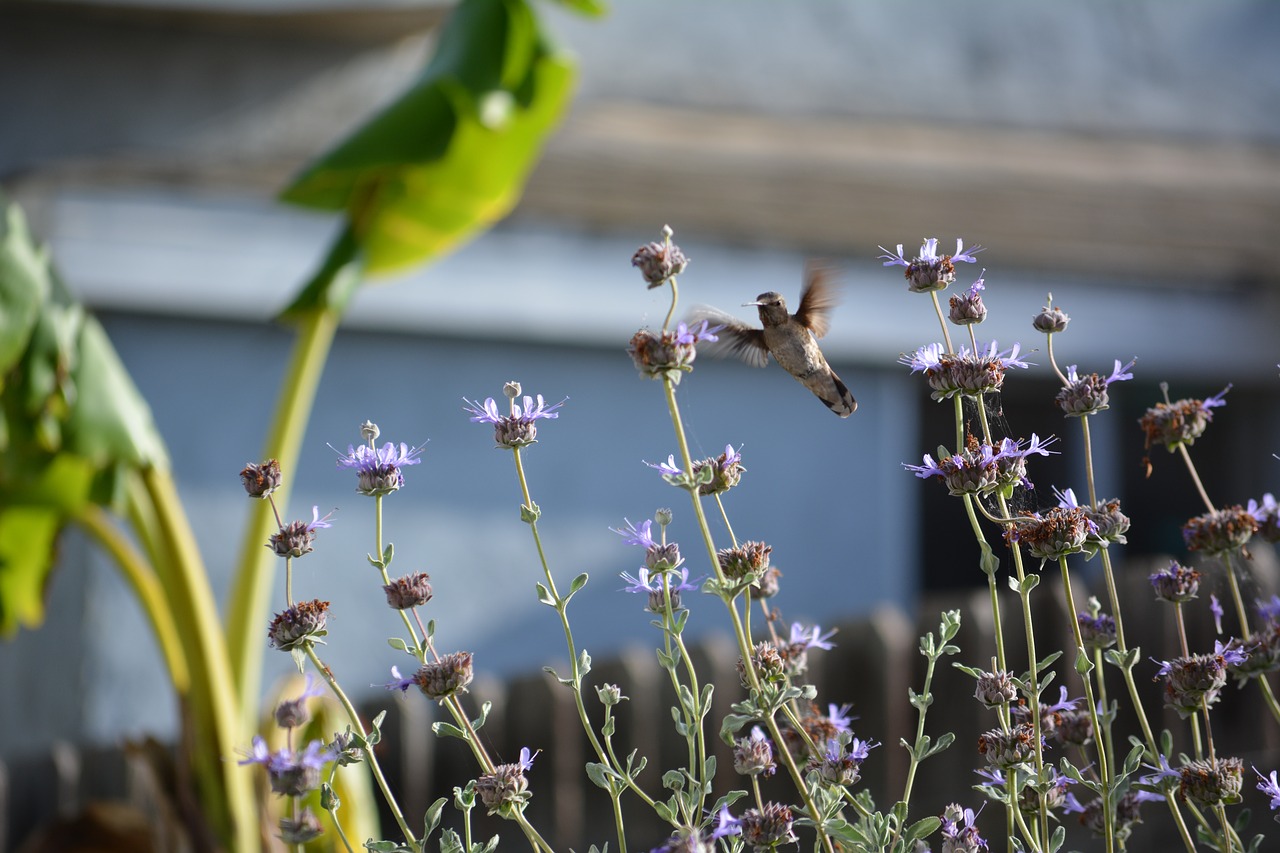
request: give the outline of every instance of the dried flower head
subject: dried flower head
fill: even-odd
[[[711,481],[699,485],[699,494],[705,496],[720,494],[735,486],[740,482],[742,473],[746,470],[741,463],[741,452],[726,444],[725,451],[717,457],[700,460],[693,463],[693,472],[696,480],[700,479],[699,474],[704,469],[711,469]]]
[[[512,399],[509,405],[509,414],[501,415],[496,402],[491,396],[481,403],[463,399],[468,405],[463,409],[471,413],[470,422],[487,423],[494,425],[495,443],[498,448],[514,449],[535,443],[537,439],[536,421],[543,419],[558,419],[558,410],[569,398],[548,406],[540,393],[535,399],[529,396],[523,396],[523,407]]]
[[[1149,578],[1157,598],[1172,603],[1180,603],[1195,599],[1201,574],[1193,568],[1182,566],[1176,561],[1171,561],[1169,566],[1150,575]]]
[[[323,765],[335,757],[320,740],[312,740],[305,749],[298,753],[286,747],[271,753],[262,736],[254,736],[252,743],[252,748],[246,759],[237,762],[241,765],[261,764],[267,769],[271,790],[277,794],[287,796],[300,796],[319,787]]]
[[[240,477],[247,494],[253,498],[264,499],[280,487],[282,480],[281,470],[276,459],[273,458],[259,464],[250,463],[245,466],[240,473]]]
[[[1190,445],[1203,434],[1213,417],[1212,409],[1225,405],[1224,395],[1233,387],[1229,385],[1219,393],[1203,400],[1190,398],[1181,399],[1171,403],[1159,403],[1144,414],[1139,423],[1146,436],[1145,443],[1146,448],[1163,445],[1172,453],[1180,444]]]
[[[785,664],[777,648],[771,642],[761,641],[753,647],[750,656],[750,671],[755,673],[757,679],[763,684],[781,683],[785,678]],[[742,687],[750,689],[751,685],[751,680],[748,675],[747,665],[740,656],[736,665]]]
[[[296,521],[282,527],[277,533],[270,536],[268,546],[279,556],[289,558],[297,558],[313,551],[316,530],[332,527],[328,519],[332,516],[332,512],[321,518],[318,513],[318,506],[313,506],[313,518],[311,522]]]
[[[1104,379],[1096,373],[1078,376],[1076,364],[1067,368],[1066,381],[1063,388],[1057,394],[1056,401],[1060,409],[1069,417],[1081,417],[1093,414],[1109,408],[1108,386],[1114,382],[1132,379],[1134,375],[1129,372],[1136,363],[1136,359],[1122,366],[1118,359],[1114,361],[1113,372]]]
[[[275,648],[286,651],[302,648],[307,643],[318,642],[327,634],[326,626],[329,601],[315,600],[299,602],[274,616],[268,630],[269,643]]]
[[[776,596],[779,590],[779,579],[782,573],[776,567],[771,565],[759,577],[756,582],[749,589],[749,595],[752,600],[758,600]]]
[[[460,692],[464,692],[473,679],[473,653],[464,651],[446,654],[435,660],[424,663],[413,676],[407,679],[399,678],[398,669],[392,668],[396,680],[385,685],[389,689],[406,690],[409,685],[416,685],[424,695],[434,700],[440,701]]]
[[[304,806],[296,817],[282,817],[279,822],[281,840],[287,845],[300,845],[309,843],[322,835],[323,831],[318,819],[310,809]]]
[[[990,765],[1006,770],[1021,764],[1029,763],[1033,759],[1035,752],[1035,728],[1029,723],[1020,723],[1007,731],[996,729],[989,730],[980,736],[978,742],[978,750]]]
[[[1240,803],[1243,780],[1243,761],[1235,756],[1191,760],[1180,768],[1179,793],[1183,796],[1202,806],[1211,807]]]
[[[949,319],[956,325],[970,325],[980,323],[984,320],[987,314],[987,310],[982,300],[981,292],[984,288],[984,279],[980,276],[963,294],[951,296],[949,300]]]
[[[976,815],[972,809],[963,808],[958,804],[952,803],[945,807],[942,817],[941,833],[943,840],[942,850],[946,853],[974,853],[988,849],[988,844],[979,834],[975,825]]]
[[[737,773],[747,776],[772,775],[776,770],[772,744],[759,726],[753,726],[749,736],[736,739],[733,752],[734,768]]]
[[[732,580],[742,580],[752,576],[759,577],[769,566],[772,547],[762,542],[749,540],[742,543],[739,547],[722,549],[716,555],[721,570],[726,577]]]
[[[1228,665],[1239,665],[1248,658],[1241,650],[1216,640],[1213,654],[1200,654],[1178,657],[1160,663],[1156,678],[1164,677],[1166,681],[1164,690],[1166,705],[1177,711],[1182,718],[1188,718],[1200,711],[1203,703],[1205,707],[1211,706],[1218,700],[1221,690],[1226,685]]]
[[[960,261],[970,263],[976,262],[975,254],[982,251],[982,247],[975,247],[966,252],[963,247],[963,240],[957,239],[956,253],[949,255],[937,253],[937,238],[928,238],[923,242],[918,255],[909,261],[905,257],[902,244],[898,244],[896,253],[892,253],[881,246],[883,266],[903,266],[909,292],[926,293],[944,289],[954,280],[955,274],[954,262]]]
[[[972,351],[962,346],[957,353],[946,353],[942,344],[930,344],[909,355],[903,355],[898,361],[912,368],[912,373],[923,372],[931,390],[930,398],[941,401],[958,395],[977,396],[998,390],[1002,387],[1006,372],[1011,367],[1027,369],[1032,365],[1019,358],[1020,345],[1016,344],[1008,350],[1000,351],[995,340],[988,345]]]
[[[679,323],[674,331],[668,330],[656,333],[648,329],[638,330],[629,342],[628,353],[643,377],[654,379],[669,378],[673,384],[678,384],[683,373],[691,371],[696,355],[696,344],[702,341],[715,342],[718,338],[715,333],[720,327],[709,327],[708,322],[704,320],[690,328],[686,323]]]
[[[306,723],[310,718],[306,703],[308,699],[318,697],[324,693],[317,685],[313,684],[313,677],[309,673],[305,675],[304,688],[301,694],[294,698],[281,701],[275,708],[274,717],[276,724],[282,728],[296,728]]]
[[[1057,307],[1052,305],[1052,295],[1049,294],[1045,306],[1038,314],[1033,317],[1032,323],[1035,330],[1046,334],[1053,334],[1065,331],[1070,319],[1068,315]]]
[[[738,821],[743,839],[757,853],[774,850],[781,845],[798,843],[798,839],[793,830],[793,813],[788,806],[774,802],[766,802],[762,809],[748,809]]]
[[[988,708],[992,709],[1011,702],[1016,698],[1017,689],[1011,672],[1002,670],[990,672],[984,672],[979,675],[975,692],[975,698]]]
[[[419,572],[395,579],[383,586],[389,607],[398,610],[407,610],[424,605],[432,598],[433,593],[428,574]]]
[[[1088,534],[1097,530],[1081,508],[1055,507],[1040,513],[1028,513],[1017,517],[1006,535],[1007,541],[1023,543],[1032,555],[1043,560],[1056,560],[1067,555],[1083,551]]]
[[[1189,550],[1203,552],[1211,556],[1219,556],[1237,551],[1245,546],[1259,527],[1255,517],[1243,508],[1237,505],[1218,510],[1212,511],[1188,520],[1182,529],[1184,540]]]
[[[671,242],[672,230],[664,225],[664,242],[651,242],[638,248],[631,259],[632,266],[639,268],[650,290],[660,286],[675,276],[681,274],[688,264],[688,260],[679,247]]]
[[[880,744],[861,740],[845,732],[827,741],[825,746],[820,746],[821,754],[811,755],[805,769],[805,773],[816,772],[820,780],[827,785],[848,787],[860,781],[860,767],[869,755],[869,750]]]
[[[527,747],[521,749],[519,762],[496,765],[491,773],[482,774],[476,781],[475,790],[490,814],[508,814],[518,810],[531,796],[524,773],[532,768],[534,756]]]

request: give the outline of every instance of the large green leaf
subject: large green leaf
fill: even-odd
[[[304,171],[282,194],[283,200],[303,206],[344,212],[349,223],[327,261],[287,312],[340,303],[350,288],[350,265],[354,261],[363,273],[391,272],[436,257],[496,222],[513,207],[546,137],[567,108],[576,72],[570,58],[549,46],[526,0],[462,0],[439,38],[439,48],[419,78],[409,90]],[[343,294],[329,294],[330,286],[341,289]]]
[[[53,564],[57,535],[68,520],[90,501],[111,506],[119,500],[124,472],[147,466],[167,466],[167,455],[148,408],[126,371],[100,324],[74,303],[49,262],[46,252],[34,244],[16,207],[5,211],[6,228],[0,236],[0,307],[21,306],[21,324],[8,315],[0,319],[0,351],[18,350],[0,372],[0,412],[3,416],[0,449],[0,634],[10,634],[21,625],[36,625],[43,617],[43,596]]]
[[[34,327],[40,304],[46,299],[50,289],[46,260],[30,239],[24,217],[17,205],[7,205],[4,196],[0,192],[0,389],[4,388],[4,375],[21,356]]]

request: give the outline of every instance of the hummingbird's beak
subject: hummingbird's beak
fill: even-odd
[[[752,301],[754,302],[743,303],[741,307],[747,307],[752,306],[757,307],[762,304],[758,301]]]

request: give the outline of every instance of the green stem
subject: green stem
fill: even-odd
[[[801,774],[786,747],[779,747],[778,752],[800,795],[810,816],[814,818],[817,837],[827,853],[835,853],[833,843],[820,824],[819,814]],[[669,411],[680,452],[684,471],[692,475],[693,463],[673,384],[669,377],[664,376],[662,381]],[[745,631],[742,618],[733,602],[727,600],[726,605],[731,617],[735,636],[744,665],[744,670],[752,689],[758,692],[760,688],[758,676],[751,665],[751,642]],[[723,585],[726,579],[719,563],[717,551],[696,486],[689,490],[691,501],[711,566],[719,583]],[[772,714],[764,721],[775,744],[785,744],[784,739]]]
[[[192,759],[207,794],[212,795],[211,818],[226,820],[221,830],[239,851],[259,850],[258,811],[254,801],[250,777],[226,766],[239,740],[237,694],[228,659],[226,640],[219,624],[216,602],[191,528],[184,514],[170,473],[147,467],[140,472],[165,555],[155,565],[175,622],[185,628],[180,634],[190,672],[190,697],[197,744]]]
[[[264,546],[272,531],[273,515],[267,502],[253,501],[249,512],[229,602],[226,626],[231,666],[235,678],[236,694],[241,698],[240,723],[242,733],[253,731],[261,689],[262,668],[271,589],[276,557]],[[281,504],[286,504],[296,472],[301,443],[323,369],[340,317],[338,309],[327,308],[313,310],[302,316],[290,362],[282,381],[273,422],[264,446],[264,458],[276,458],[284,474],[284,483],[277,491]]]
[[[1100,778],[1103,789],[1104,840],[1108,853],[1114,850],[1114,810],[1109,796],[1113,786],[1111,767],[1108,758],[1107,740],[1097,712],[1097,703],[1088,672],[1079,674],[1083,683],[1089,716],[1097,743],[1097,752]],[[1058,560],[1068,606],[1068,618],[1072,627],[1078,660],[1088,661],[1087,651],[1084,644],[1077,614],[1066,556],[1060,556]]]
[[[75,521],[110,554],[133,591],[151,625],[176,692],[184,696],[190,692],[191,678],[183,648],[182,638],[161,582],[144,557],[113,523],[108,513],[99,506],[91,504],[84,507],[75,517]]]
[[[362,739],[368,736],[358,712],[341,688],[329,667],[322,662],[311,644],[307,643],[304,647],[306,656],[325,681],[348,715],[349,722]],[[421,850],[421,846],[408,826],[401,810],[383,775],[374,750],[370,748],[364,751],[369,768],[389,808],[407,843],[415,849]]]

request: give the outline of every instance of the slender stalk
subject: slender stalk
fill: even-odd
[[[941,308],[939,299],[936,291],[931,291],[930,294],[936,314],[940,324],[947,352],[950,353],[954,352],[951,339],[946,321],[945,316]]]
[[[181,696],[190,692],[191,678],[184,652],[181,635],[159,579],[144,557],[113,523],[110,515],[99,506],[91,504],[85,506],[75,517],[75,521],[110,554],[141,605],[151,625],[175,690]]]
[[[779,748],[778,754],[796,786],[808,812],[815,819],[815,830],[821,845],[829,853],[835,853],[833,843],[820,824],[817,810],[803,777],[787,749]],[[669,377],[664,376],[662,382],[679,449],[684,471],[692,473],[693,463],[673,384]],[[718,555],[701,500],[696,487],[689,490],[691,501],[711,566],[719,582],[723,584],[726,579],[719,564]],[[741,615],[732,602],[726,601],[740,653],[744,662],[744,671],[753,689],[759,691],[759,680],[752,666],[750,638],[746,636]],[[774,716],[770,715],[764,720],[774,743],[779,744],[785,743]]]
[[[216,602],[191,527],[186,519],[170,473],[149,467],[140,472],[165,556],[155,564],[176,623],[185,626],[181,633],[191,680],[190,700],[198,743],[192,760],[209,794],[215,798],[211,818],[224,813],[227,824],[221,827],[237,850],[249,851],[259,849],[258,815],[248,774],[239,773],[225,764],[239,742],[237,693],[227,655],[227,646],[217,615]]]
[[[1089,716],[1097,743],[1097,752],[1100,778],[1103,788],[1103,797],[1104,839],[1108,853],[1114,850],[1114,809],[1110,801],[1110,792],[1114,784],[1108,759],[1109,755],[1107,733],[1103,730],[1097,711],[1097,703],[1092,686],[1092,682],[1087,673],[1081,673],[1081,679],[1083,683]],[[1060,556],[1058,560],[1068,606],[1068,613],[1078,656],[1087,654],[1084,644],[1076,610],[1067,560],[1065,556]]]
[[[350,723],[355,731],[364,739],[368,735],[358,712],[338,683],[329,667],[321,661],[311,644],[307,643],[304,648],[306,656],[325,681],[346,712]],[[382,772],[373,749],[365,749],[365,756],[372,775],[407,843],[416,849],[421,850],[420,844],[408,826],[401,810]]]
[[[275,558],[264,545],[269,537],[273,520],[270,508],[262,502],[253,502],[248,517],[229,601],[226,628],[231,666],[240,703],[240,730],[242,734],[252,731],[261,689],[262,662],[266,633],[261,626],[267,622],[270,594],[275,567]],[[282,379],[274,418],[264,446],[264,457],[277,459],[285,475],[284,484],[277,490],[281,503],[287,503],[303,437],[323,369],[341,315],[335,308],[313,310],[302,317],[289,364]]]

